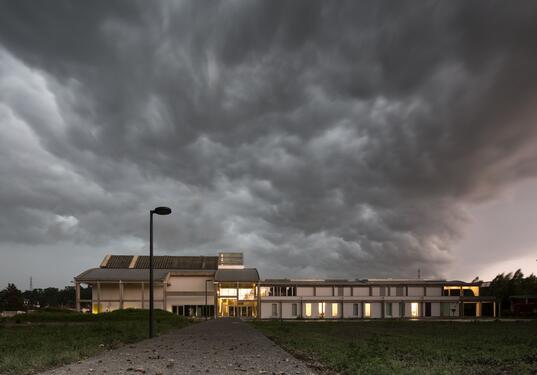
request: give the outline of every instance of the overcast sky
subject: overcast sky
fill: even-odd
[[[12,281],[25,290],[32,275],[35,287],[67,285],[74,275],[99,264],[105,254],[147,254],[149,210],[158,205],[171,206],[173,215],[155,218],[157,254],[214,255],[219,251],[243,251],[248,264],[257,267],[263,277],[415,277],[419,267],[425,277],[486,278],[521,267],[526,273],[537,272],[537,13],[537,2],[521,1],[514,6],[506,1],[384,1],[229,1],[225,2],[183,1],[0,1],[0,287]]]

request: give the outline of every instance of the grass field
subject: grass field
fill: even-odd
[[[356,374],[530,374],[537,374],[537,322],[440,322],[394,321],[318,322],[273,322],[253,322],[254,326],[291,353],[329,373]]]
[[[30,374],[37,371],[86,358],[104,350],[135,342],[147,338],[148,332],[148,312],[139,310],[125,310],[96,315],[68,312],[48,311],[20,316],[10,319],[3,320],[0,324],[0,373],[9,375]],[[161,333],[173,328],[179,328],[187,325],[188,321],[173,314],[162,311],[156,311],[157,332]]]

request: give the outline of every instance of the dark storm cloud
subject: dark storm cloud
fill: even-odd
[[[450,247],[459,239],[467,202],[486,200],[520,179],[534,177],[537,171],[536,121],[537,77],[537,7],[528,1],[512,7],[500,2],[281,2],[105,2],[37,4],[20,1],[0,4],[0,117],[3,125],[0,199],[7,214],[1,220],[2,250],[13,244],[25,244],[36,252],[42,243],[103,246],[114,243],[114,252],[140,251],[144,248],[148,207],[163,203],[173,206],[174,216],[158,221],[160,246],[170,253],[212,253],[221,249],[245,251],[249,263],[258,265],[264,275],[339,275],[353,276],[412,275],[420,264],[436,276],[451,259]]]

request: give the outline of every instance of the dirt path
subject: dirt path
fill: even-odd
[[[80,374],[163,374],[311,374],[315,373],[303,363],[290,355],[249,325],[237,320],[222,319],[195,324],[160,337],[106,352],[86,360],[42,373],[47,375]]]

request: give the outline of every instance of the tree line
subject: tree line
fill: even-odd
[[[75,288],[72,286],[67,286],[62,289],[55,288],[35,289],[22,292],[13,284],[9,284],[6,288],[0,291],[0,311],[9,310],[21,310],[37,308],[75,308]],[[521,270],[519,269],[513,273],[503,273],[496,276],[491,282],[489,288],[482,288],[481,295],[488,296],[494,296],[501,304],[503,309],[508,309],[510,301],[508,297],[516,295],[537,295],[537,277],[533,274],[525,277]],[[81,287],[81,299],[91,299],[91,287]]]
[[[9,310],[7,311],[23,310],[39,308],[75,308],[76,300],[76,292],[74,286],[67,286],[61,289],[51,287],[43,289],[37,288],[32,290],[20,291],[15,285],[10,283],[6,288],[0,291],[0,311]],[[81,299],[91,299],[91,287],[85,288],[81,287]]]
[[[526,277],[525,277],[520,268],[513,273],[503,273],[496,276],[491,282],[489,287],[483,290],[482,295],[496,296],[497,302],[501,303],[502,309],[506,309],[510,306],[509,296],[533,295],[537,295],[537,277],[533,273]]]

